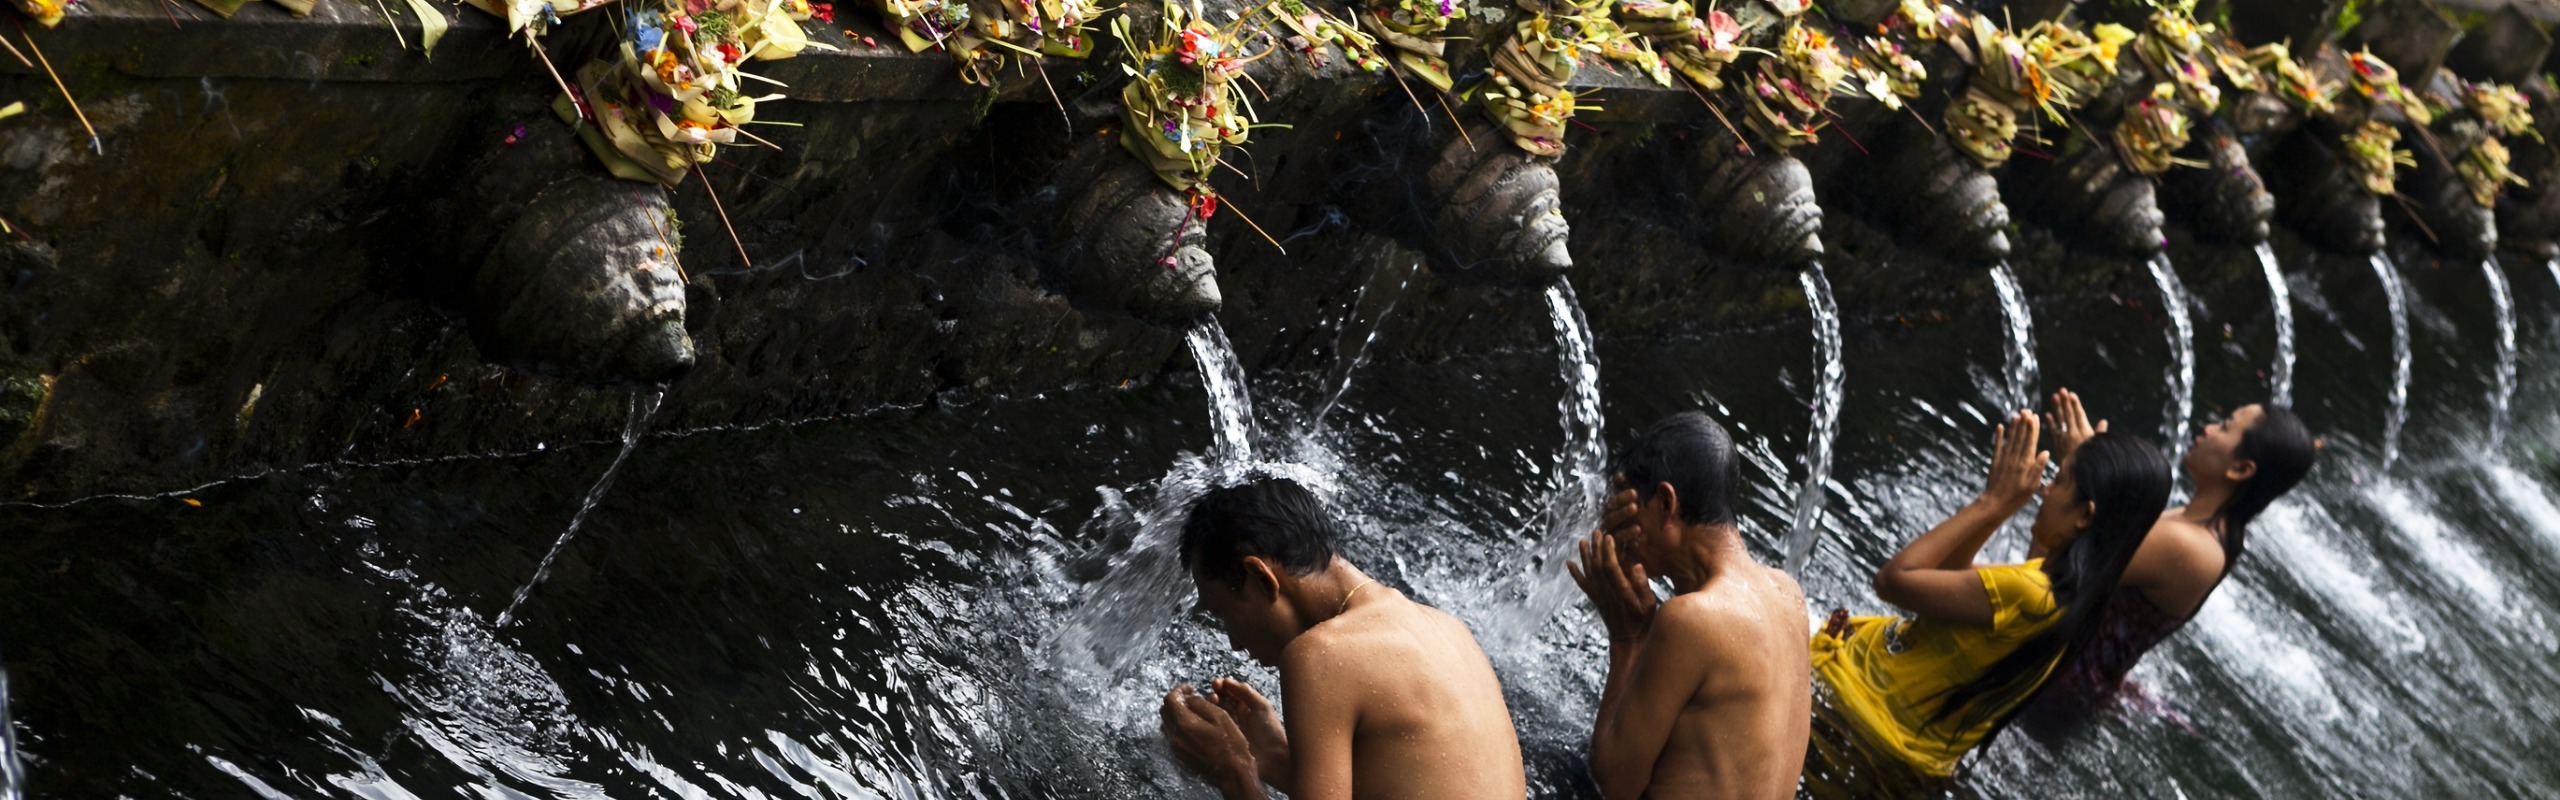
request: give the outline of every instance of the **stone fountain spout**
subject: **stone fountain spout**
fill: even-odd
[[[2073,230],[2095,247],[2132,257],[2147,258],[2159,252],[2165,244],[2163,225],[2165,217],[2160,208],[2153,179],[2128,170],[2112,148],[2093,144],[2087,136],[2075,135],[2050,161],[2028,158],[2010,161],[2011,193],[2033,217],[2066,230]]]
[[[2010,211],[2002,199],[1996,179],[1976,161],[1964,156],[1914,118],[1899,120],[1880,152],[1871,202],[1884,204],[1882,210],[1910,243],[1956,259],[1990,261],[2006,258],[2012,248],[2006,232],[2011,223]]]
[[[1713,151],[1726,154],[1712,162],[1699,195],[1715,217],[1711,222],[1711,244],[1749,262],[1785,266],[1799,266],[1824,252],[1820,236],[1823,213],[1814,193],[1810,172],[1803,162],[1787,151],[1769,147],[1747,154],[1710,146]]]
[[[472,284],[472,326],[476,342],[491,358],[546,373],[588,380],[662,383],[678,379],[693,367],[696,352],[685,328],[686,299],[666,192],[660,187],[589,174],[572,176],[548,188],[508,227]]]
[[[1063,285],[1079,303],[1119,311],[1156,324],[1182,326],[1214,312],[1223,304],[1204,219],[1185,195],[1170,188],[1144,167],[1115,150],[1087,148],[1083,170],[1069,169],[1066,187],[1082,183],[1088,188],[1072,199],[1059,220],[1055,238],[1063,251],[1057,255]]]
[[[2175,169],[2164,175],[2161,188],[2167,207],[2202,237],[2221,242],[2252,245],[2267,240],[2276,204],[2237,137],[2216,131],[2198,138],[2197,147],[2203,152],[2204,169]]]
[[[665,383],[684,376],[695,364],[695,347],[686,329],[687,298],[680,256],[682,242],[668,192],[659,185],[612,178],[595,165],[566,126],[547,123],[524,127],[517,143],[471,165],[451,238],[468,276],[465,298],[475,343],[491,361],[573,380],[603,383]]]
[[[1506,133],[1492,124],[1476,117],[1464,132],[1445,141],[1425,178],[1431,226],[1429,245],[1459,274],[1473,274],[1501,282],[1543,285],[1564,274],[1573,265],[1568,246],[1570,226],[1563,214],[1559,183],[1552,158],[1538,156],[1509,145]]]

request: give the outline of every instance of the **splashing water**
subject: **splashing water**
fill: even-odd
[[[1554,489],[1546,508],[1536,518],[1545,528],[1531,533],[1529,543],[1519,556],[1498,567],[1506,572],[1495,576],[1495,596],[1526,595],[1523,603],[1501,611],[1478,631],[1492,649],[1507,649],[1526,641],[1572,597],[1574,587],[1562,577],[1576,541],[1598,526],[1602,496],[1608,483],[1606,447],[1600,439],[1604,421],[1600,404],[1599,371],[1587,319],[1569,283],[1560,279],[1544,293],[1557,340],[1559,374],[1568,391],[1557,405],[1565,439],[1551,473]]]
[[[2377,253],[2370,258],[2370,263],[2385,293],[2393,335],[2394,377],[2387,397],[2389,406],[2384,428],[2382,468],[2388,470],[2397,461],[2401,434],[2407,420],[2407,403],[2412,374],[2412,353],[2404,287],[2396,270],[2383,254]]]
[[[2039,366],[2035,353],[2034,333],[2031,313],[2016,275],[2008,263],[2004,261],[1994,267],[1991,272],[2003,314],[2006,345],[2004,372],[2006,397],[2001,398],[2003,411],[2031,407],[2039,385]]]
[[[2511,290],[2505,275],[2492,256],[2481,261],[2481,268],[2490,290],[2497,328],[2497,347],[2496,382],[2489,399],[2492,413],[2490,423],[2490,448],[2494,450],[2502,444],[2518,377],[2515,310]]]
[[[2295,331],[2289,287],[2271,245],[2262,242],[2255,249],[2267,282],[2276,341],[2275,359],[2271,367],[2271,398],[2276,405],[2290,406],[2296,352]]]
[[[659,408],[664,396],[663,389],[647,390],[645,398],[640,390],[633,390],[620,451],[585,495],[568,526],[541,560],[529,581],[518,589],[505,609],[496,618],[492,627],[503,628],[512,623],[516,612],[532,590],[546,579],[554,563],[572,540],[613,480],[617,472],[634,450],[648,419]]]
[[[1814,263],[1799,275],[1813,316],[1817,380],[1805,458],[1806,474],[1795,498],[1792,525],[1788,536],[1785,570],[1799,576],[1811,552],[1826,494],[1845,380],[1838,308],[1819,262]],[[2003,288],[2003,306],[2007,308],[2015,277]],[[2018,372],[2013,361],[2010,377],[2015,388]]]
[[[14,735],[14,726],[9,711],[9,691],[8,678],[5,670],[0,670],[0,800],[22,800],[24,786],[22,766]]]
[[[1326,383],[1331,387],[1325,399],[1305,422],[1306,427],[1313,428],[1337,405],[1350,386],[1353,373],[1366,361],[1367,351],[1383,328],[1386,316],[1391,313],[1420,268],[1418,263],[1401,269],[1383,267],[1375,271],[1362,286],[1344,317],[1335,352],[1344,353],[1346,344],[1349,357],[1338,357]],[[1383,293],[1382,307],[1373,312],[1365,313],[1374,290],[1389,280],[1392,271],[1393,287]],[[1352,324],[1366,317],[1365,331]],[[1356,330],[1358,339],[1352,339]]]
[[[2166,454],[2174,465],[2181,459],[2189,443],[2195,376],[2194,330],[2190,316],[2186,289],[2165,254],[2154,257],[2149,266],[2150,272],[2162,296],[2163,307],[2171,322],[2167,334],[2174,361],[2167,376],[2172,394],[2164,408],[2164,438],[2168,446]]]
[[[1199,368],[1204,388],[1209,394],[1211,419],[1215,435],[1212,455],[1218,461],[1239,462],[1250,458],[1252,453],[1252,403],[1246,391],[1243,368],[1219,322],[1213,317],[1206,317],[1187,332],[1187,341]]]

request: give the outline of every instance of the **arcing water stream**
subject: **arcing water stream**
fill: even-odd
[[[516,612],[531,592],[548,577],[554,562],[571,542],[638,443],[642,431],[663,400],[663,389],[635,390],[630,397],[626,423],[621,438],[621,450],[590,487],[567,526],[536,567],[530,579],[514,592],[511,600],[495,620],[494,627],[503,628],[511,623]]]
[[[2162,308],[2170,323],[2166,333],[2173,360],[2164,377],[2169,395],[2163,414],[2162,447],[2172,463],[2178,463],[2193,434],[2192,414],[2195,383],[2195,336],[2190,315],[2186,289],[2165,253],[2152,258],[2148,268],[2161,295]]]
[[[2377,253],[2369,259],[2371,266],[2384,291],[2392,332],[2393,368],[2389,391],[2387,395],[2388,409],[2382,436],[2382,468],[2387,471],[2399,459],[2401,436],[2407,420],[2413,358],[2405,287],[2397,270],[2384,255]]]
[[[1498,596],[1520,598],[1518,603],[1478,628],[1485,639],[1510,644],[1525,642],[1544,628],[1576,591],[1564,572],[1577,540],[1596,527],[1609,477],[1601,406],[1600,373],[1586,316],[1568,281],[1559,279],[1544,295],[1555,334],[1558,375],[1567,392],[1555,404],[1565,440],[1550,467],[1548,498],[1530,522],[1529,534],[1517,557],[1506,560],[1491,580]]]
[[[2026,302],[2025,294],[2009,264],[2004,261],[1995,266],[1991,272],[2002,313],[2004,335],[2007,346],[2004,352],[2004,393],[1998,408],[2012,410],[2033,407],[2040,389],[2031,311]]]
[[[9,712],[9,684],[5,665],[0,665],[0,800],[23,800],[23,766],[16,740],[16,729]]]
[[[1812,550],[1830,479],[1833,443],[1837,433],[1845,380],[1838,308],[1820,263],[1816,261],[1799,275],[1808,301],[1815,343],[1814,394],[1804,459],[1805,474],[1795,497],[1792,524],[1788,531],[1784,567],[1789,573],[1800,575]]]
[[[1630,433],[1669,412],[1706,406],[1747,442],[1782,441],[1805,419],[1802,390],[1755,378],[1802,366],[1804,331],[1792,326],[1671,340],[1591,338],[1568,289],[1546,297],[1558,347],[1421,362],[1380,359],[1361,369],[1324,426],[1263,439],[1294,394],[1243,391],[1278,377],[1210,337],[1203,379],[887,411],[868,418],[748,431],[655,432],[627,457],[610,443],[475,461],[279,473],[201,495],[202,508],[163,499],[1,510],[0,570],[1,632],[41,796],[1196,798],[1206,790],[1174,768],[1155,730],[1155,707],[1169,685],[1232,673],[1267,689],[1272,674],[1227,652],[1223,634],[1185,604],[1190,590],[1167,546],[1185,505],[1224,468],[1200,454],[1242,440],[1253,454],[1235,468],[1284,471],[1316,486],[1347,518],[1346,559],[1475,626],[1504,680],[1538,798],[1594,797],[1581,760],[1605,665],[1605,636],[1536,552],[1558,531],[1553,510],[1576,496],[1558,463],[1596,464],[1602,412]],[[2411,398],[2409,453],[2388,477],[2371,451],[2331,446],[2306,485],[2261,516],[2247,557],[2195,621],[2136,670],[2149,702],[2067,743],[2005,735],[1969,767],[1961,798],[2533,797],[2560,780],[2542,733],[2560,727],[2560,660],[2547,630],[2560,609],[2558,341],[2530,323],[2520,332],[2516,416],[2503,451],[2480,455],[2475,390],[2429,382]],[[1810,610],[1883,611],[1866,582],[1894,549],[1978,490],[1989,403],[1966,370],[2005,358],[1988,308],[1934,325],[1842,319],[1840,429],[1819,557],[1803,573]],[[2122,366],[2090,342],[2156,343],[2160,327],[2100,298],[2039,295],[2045,365],[2126,431],[2161,426],[2159,361]],[[2301,411],[2321,435],[2378,442],[2378,416],[2350,401],[2382,396],[2394,373],[2359,357],[2355,320],[2303,315]],[[529,611],[498,635],[469,609],[512,592],[558,533],[558,511],[618,458],[621,471]],[[1783,465],[1750,470],[1741,525],[1756,557],[1776,562],[1792,529],[1794,482]],[[2264,396],[2256,366],[2205,359],[2196,374],[2200,406]],[[2459,369],[2478,343],[2421,326],[2409,342],[2421,370]],[[2330,308],[2343,282],[2297,284],[2302,309]],[[2518,314],[2527,323],[2552,313],[2549,293],[2525,292]],[[1562,588],[1544,614],[1526,603],[1534,590]]]
[[[2496,326],[2496,353],[2495,382],[2490,395],[2489,445],[2494,450],[2503,443],[2517,381],[2517,361],[2516,322],[2513,296],[2506,277],[2496,259],[2492,257],[2482,260],[2480,267],[2489,289]]]
[[[1194,324],[1186,334],[1189,349],[1197,364],[1204,388],[1208,392],[1214,437],[1211,453],[1219,461],[1241,461],[1251,456],[1253,431],[1252,404],[1246,389],[1243,370],[1223,329],[1213,316]]]
[[[2262,241],[2255,250],[2266,280],[2270,297],[2270,311],[2276,339],[2276,353],[2270,369],[2270,398],[2275,405],[2291,406],[2296,352],[2294,320],[2290,291],[2272,246]]]

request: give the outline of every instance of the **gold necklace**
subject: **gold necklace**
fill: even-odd
[[[1350,591],[1345,594],[1337,611],[1337,616],[1347,612],[1349,606],[1357,593],[1368,585],[1374,582],[1374,577],[1365,579],[1360,583],[1355,585]]]

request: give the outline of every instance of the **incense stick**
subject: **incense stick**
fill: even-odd
[[[52,67],[32,36],[28,34],[21,23],[17,25],[21,36],[26,38],[29,49],[34,52],[38,61],[61,93],[89,134],[93,149],[98,155],[103,155],[103,146],[99,135],[67,88]]]
[[[714,204],[715,208],[732,240],[741,258],[742,266],[752,269],[752,262],[744,249],[742,241],[738,238],[721,202],[712,186],[711,182],[698,164],[694,166],[694,171]]]

